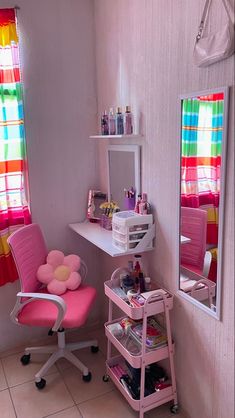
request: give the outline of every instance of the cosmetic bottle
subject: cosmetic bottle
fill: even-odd
[[[151,278],[149,277],[145,277],[144,281],[145,279],[145,289],[146,293],[147,291],[151,291],[151,286],[152,288],[151,283]]]
[[[140,272],[139,275],[139,289],[140,293],[145,292],[145,281],[144,277],[143,272]]]
[[[128,270],[130,274],[130,276],[133,276],[134,269],[133,262],[134,261],[130,260],[128,262]]]
[[[134,264],[133,262],[134,268],[134,272],[137,272],[139,275],[139,272],[143,272],[143,268],[142,257],[140,254],[135,254],[134,257]]]
[[[129,135],[133,133],[133,115],[132,115],[130,106],[126,106],[124,116],[124,134]]]
[[[124,120],[123,115],[121,109],[121,107],[117,107],[116,118],[115,117],[116,121],[115,119],[116,125],[116,134],[121,135],[124,133]]]
[[[116,133],[115,114],[114,116],[113,108],[110,108],[109,115],[109,135],[115,135]]]
[[[137,213],[140,213],[139,210],[140,205],[141,201],[141,194],[139,194],[136,202],[134,211]]]
[[[139,206],[139,213],[143,215],[146,214],[147,214],[147,204],[148,206],[147,198],[147,194],[145,193],[143,193],[142,196]]]
[[[106,109],[101,117],[101,134],[104,135],[108,135],[109,133],[108,115]]]

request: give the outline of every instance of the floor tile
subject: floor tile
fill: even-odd
[[[8,390],[5,390],[0,392],[0,417],[3,418],[16,418],[13,405],[11,400],[10,395]]]
[[[174,416],[178,418],[186,418],[185,415],[180,412],[175,415],[171,413],[170,408],[172,404],[172,402],[168,402],[168,403],[162,405],[149,411],[148,412],[148,418],[173,418]]]
[[[7,384],[4,373],[1,359],[0,361],[0,391],[6,389],[8,387]]]
[[[92,374],[92,380],[89,382],[84,382],[82,379],[82,374],[77,368],[73,366],[61,371],[64,380],[76,404],[86,401],[100,395],[102,395],[112,390],[114,386],[111,382],[104,383],[102,378],[105,373],[105,359],[101,352],[94,354],[89,351],[79,350],[79,358],[83,363],[87,365]]]
[[[23,366],[20,360],[21,356],[25,353],[20,353],[16,354],[3,358],[2,362],[6,377],[9,387],[11,387],[23,383],[34,380],[35,375],[40,369],[47,360],[49,356],[48,354],[32,354],[30,364]],[[47,375],[57,372],[57,368],[53,365],[48,371]]]
[[[138,418],[139,414],[132,409],[119,392],[115,390],[107,394],[88,401],[80,404],[79,403],[78,407],[82,414],[82,418],[119,418],[123,417],[128,418]]]
[[[35,387],[34,382],[30,382],[19,385],[12,388],[10,390],[17,415],[17,418],[41,418],[60,411],[67,408],[74,406],[74,403],[59,373],[55,373],[46,377],[47,382],[46,386],[43,390],[39,390]]]
[[[74,407],[67,409],[64,410],[55,414],[48,416],[48,418],[82,418],[82,417],[77,407],[75,405]],[[46,416],[45,418],[47,418]]]
[[[174,416],[170,411],[170,409],[171,403],[167,403],[160,406],[149,411],[148,412],[148,418],[169,418],[169,417],[173,418]],[[179,416],[177,413],[177,418],[179,418]]]

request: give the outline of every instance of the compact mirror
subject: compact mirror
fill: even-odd
[[[118,205],[121,211],[134,209],[136,199],[140,191],[140,145],[109,145],[107,149],[108,184],[108,196],[109,200],[114,200]]]
[[[181,295],[218,319],[220,318],[220,306],[222,282],[222,250],[225,183],[226,151],[227,121],[228,109],[228,87],[199,92],[180,96],[180,167],[179,222],[179,290]]]

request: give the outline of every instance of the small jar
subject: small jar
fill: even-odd
[[[146,291],[151,291],[151,278],[149,277],[145,277],[144,281],[145,279],[145,291],[148,292]]]
[[[130,290],[134,289],[134,279],[128,275],[127,275],[123,278],[122,283],[122,287],[126,294],[129,290]]]

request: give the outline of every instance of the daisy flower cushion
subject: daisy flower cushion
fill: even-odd
[[[47,289],[50,294],[60,295],[64,293],[68,290],[74,290],[78,288],[81,283],[81,277],[78,271],[80,267],[81,261],[79,256],[72,254],[65,256],[64,253],[58,250],[53,250],[48,253],[46,263],[40,266],[37,271],[37,279],[43,284],[47,285]]]

